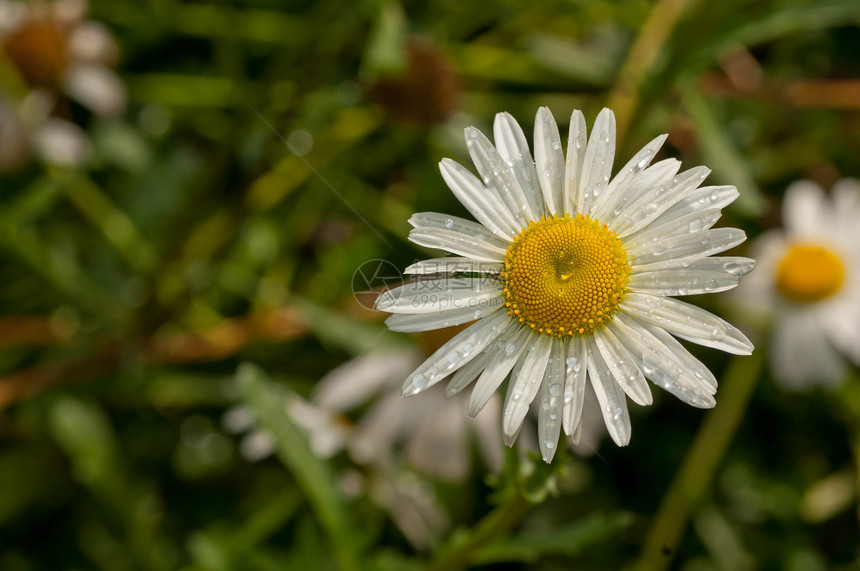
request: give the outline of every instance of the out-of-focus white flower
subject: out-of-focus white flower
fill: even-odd
[[[73,123],[57,117],[50,116],[45,107],[45,93],[33,91],[19,106],[0,96],[0,172],[14,170],[26,162],[34,152],[42,162],[56,166],[67,167],[79,165],[89,157],[92,150],[92,145],[85,131]]]
[[[456,397],[435,404],[432,399],[441,397],[441,392],[419,399],[403,399],[393,390],[422,359],[420,351],[409,346],[369,353],[358,357],[335,369],[320,381],[309,403],[295,397],[289,412],[294,421],[307,431],[313,450],[322,457],[329,457],[344,448],[357,463],[392,467],[403,454],[411,466],[432,477],[455,481],[463,480],[469,472],[470,442],[477,441],[485,461],[491,470],[498,470],[502,463],[501,439],[498,432],[500,402],[496,401],[490,406],[486,418],[472,419],[465,415],[467,399]],[[347,415],[367,406],[354,423],[347,420]]]
[[[845,178],[834,185],[830,197],[816,184],[810,181],[797,181],[787,190],[783,206],[783,229],[769,231],[753,242],[752,250],[759,267],[735,293],[737,301],[754,317],[771,328],[770,366],[775,378],[787,388],[802,389],[816,384],[833,386],[846,378],[846,364],[840,353],[860,365],[860,222],[860,182]]]
[[[439,166],[449,188],[480,223],[435,212],[412,215],[410,241],[460,256],[431,259],[411,265],[405,272],[418,276],[415,281],[381,294],[375,307],[394,314],[386,322],[393,331],[426,331],[475,321],[409,374],[402,386],[403,396],[415,395],[448,378],[447,394],[458,393],[474,381],[468,412],[475,417],[510,374],[502,422],[505,443],[511,445],[517,437],[533,401],[539,401],[538,440],[545,461],[552,461],[562,429],[575,442],[580,436],[586,379],[595,391],[609,434],[618,445],[628,445],[632,432],[626,397],[643,406],[653,402],[647,379],[694,407],[707,408],[715,406],[716,378],[677,341],[675,337],[736,354],[750,354],[752,345],[737,328],[708,312],[673,297],[731,290],[754,266],[753,259],[711,256],[743,243],[746,234],[736,228],[713,228],[723,209],[739,195],[735,186],[699,187],[710,171],[702,166],[679,173],[680,161],[669,159],[650,164],[667,136],[658,136],[635,155],[612,179],[615,144],[615,115],[607,108],[599,114],[589,135],[582,112],[572,112],[566,157],[556,122],[547,108],[540,108],[535,119],[534,160],[523,130],[508,113],[497,114],[494,126],[495,145],[474,127],[465,129],[466,145],[480,176],[447,158]]]
[[[0,0],[0,57],[8,60],[29,88],[50,93],[62,93],[77,101],[97,115],[109,117],[123,114],[126,103],[126,91],[123,83],[111,68],[117,61],[118,49],[110,31],[100,23],[84,20],[88,4],[82,0],[57,0],[53,2],[14,2]]]

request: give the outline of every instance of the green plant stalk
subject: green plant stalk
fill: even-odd
[[[622,142],[639,102],[642,85],[650,73],[663,47],[690,0],[659,0],[654,6],[629,51],[626,59],[619,72],[617,80],[608,97],[608,106],[615,112],[617,140]]]
[[[725,453],[734,437],[754,391],[764,360],[764,352],[760,349],[750,357],[734,358],[730,364],[723,380],[717,406],[707,417],[690,446],[681,466],[675,476],[661,502],[644,543],[639,559],[631,568],[638,571],[653,571],[667,568],[679,546],[690,514],[709,485]]]
[[[488,545],[503,535],[523,519],[533,504],[518,492],[512,495],[483,518],[469,535],[446,552],[428,567],[432,571],[448,571],[466,568],[480,549]]]

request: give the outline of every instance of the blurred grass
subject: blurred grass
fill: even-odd
[[[48,166],[37,159],[0,171],[0,439],[0,569],[144,569],[419,568],[454,549],[458,561],[493,568],[618,568],[634,559],[703,416],[659,395],[653,408],[633,410],[636,438],[623,451],[604,444],[597,455],[532,475],[541,504],[514,512],[504,529],[492,527],[493,504],[516,478],[487,479],[480,467],[455,486],[409,473],[450,518],[449,537],[423,551],[412,546],[368,487],[375,474],[343,453],[326,462],[316,458],[283,409],[284,390],[308,396],[318,379],[349,358],[379,347],[431,342],[393,334],[351,294],[352,275],[363,261],[383,258],[401,269],[426,253],[406,242],[408,215],[417,209],[465,214],[439,177],[437,162],[447,156],[468,164],[461,128],[472,123],[488,131],[495,113],[507,109],[530,131],[537,106],[549,105],[564,131],[572,107],[582,108],[589,120],[622,93],[625,131],[618,162],[659,133],[670,133],[664,154],[713,168],[710,181],[737,185],[742,195],[725,216],[754,237],[778,222],[778,203],[789,181],[808,177],[828,187],[838,178],[860,174],[860,5],[854,0],[787,0],[673,3],[632,0],[504,2],[208,2],[91,0],[89,17],[107,26],[120,44],[116,71],[128,90],[129,106],[119,118],[100,117],[58,92],[55,115],[79,126],[93,144],[89,160],[75,167]],[[674,555],[677,569],[718,569],[730,553],[761,568],[849,569],[857,565],[856,490],[815,522],[807,518],[812,491],[857,482],[856,374],[839,395],[785,395],[762,376],[725,459],[695,481],[700,493]],[[241,456],[243,438],[224,427],[221,417],[239,403],[252,406],[261,426],[278,435],[276,457],[254,463]],[[21,102],[28,87],[1,57],[2,101]],[[715,352],[696,352],[721,378],[728,366]],[[385,100],[378,82],[394,78],[396,96]],[[340,487],[357,478],[367,486],[355,497]],[[409,59],[414,44],[429,45],[425,59]],[[289,141],[312,142],[301,157],[291,151]],[[413,66],[419,82],[402,79]],[[547,497],[551,479],[559,497]]]

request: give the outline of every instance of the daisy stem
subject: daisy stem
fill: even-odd
[[[433,571],[447,571],[466,568],[470,563],[474,555],[482,548],[488,545],[514,527],[527,514],[533,503],[526,498],[520,493],[514,493],[501,504],[494,509],[481,520],[473,531],[451,549],[446,552],[429,567]]]
[[[682,539],[689,516],[712,480],[715,472],[734,437],[753,393],[764,361],[764,352],[759,350],[749,357],[734,358],[729,365],[721,383],[718,404],[707,416],[690,446],[682,463],[661,502],[644,543],[640,557],[633,569],[653,571],[667,568]]]
[[[622,141],[639,102],[642,84],[650,73],[663,47],[690,0],[659,0],[654,6],[629,51],[608,98],[608,107],[615,111],[617,140]]]

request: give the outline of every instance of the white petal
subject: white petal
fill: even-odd
[[[468,278],[464,277],[450,278],[438,280],[423,279],[397,287],[382,293],[376,300],[376,308],[381,311],[408,314],[425,314],[457,310],[468,308],[472,310],[494,310],[498,308],[491,300],[502,299],[502,288],[498,281],[491,277]]]
[[[432,212],[420,212],[412,215],[408,221],[410,225],[417,229],[428,228],[453,231],[458,232],[467,236],[476,238],[491,245],[496,246],[502,249],[506,249],[511,240],[501,239],[479,223],[452,215]]]
[[[505,240],[509,240],[521,230],[512,219],[507,209],[492,192],[485,188],[481,182],[470,172],[455,161],[448,159],[443,159],[440,163],[440,171],[444,180],[454,194],[473,216],[495,235]]]
[[[757,266],[756,260],[744,257],[734,256],[727,256],[723,257],[708,257],[704,258],[694,257],[669,259],[645,265],[634,265],[631,269],[631,275],[643,272],[655,272],[676,269],[694,269],[706,271],[721,271],[739,277],[744,276]]]
[[[594,331],[594,341],[604,361],[618,384],[633,401],[643,406],[650,405],[653,401],[650,390],[641,370],[637,367],[628,351],[607,328],[599,328]]]
[[[558,127],[548,107],[540,107],[536,115],[534,132],[535,160],[537,173],[548,215],[557,214],[563,214],[564,206],[562,197],[564,178],[564,159]]]
[[[39,125],[34,134],[34,145],[39,155],[47,162],[53,165],[64,167],[71,167],[78,166],[89,158],[92,151],[92,146],[85,131],[76,125],[62,119],[50,117]]]
[[[716,387],[715,381],[711,385],[712,376],[703,365],[691,356],[693,367],[688,367],[688,359],[668,346],[654,333],[658,328],[651,328],[634,320],[626,320],[617,315],[608,325],[619,340],[627,348],[639,367],[648,379],[656,385],[671,393],[684,402],[699,408],[712,408],[716,402],[713,397]],[[660,330],[665,338],[676,341],[664,331]],[[707,377],[699,373],[703,369],[707,372]]]
[[[410,464],[424,473],[446,481],[455,482],[463,480],[468,472],[470,452],[466,429],[466,418],[457,402],[444,402],[440,404],[432,403],[434,413],[421,415],[419,409],[413,436],[408,441],[405,452]]]
[[[514,170],[503,158],[489,140],[477,129],[471,127],[466,129],[466,145],[470,155],[479,173],[488,189],[493,190],[504,205],[514,221],[521,227],[525,226],[532,215],[527,199],[521,188]]]
[[[857,179],[846,178],[836,182],[831,189],[831,193],[836,220],[837,231],[844,241],[850,243],[859,241],[860,231],[857,224],[857,220],[860,215],[860,183]]]
[[[689,352],[681,343],[665,330],[661,328],[646,324],[642,324],[654,337],[660,341],[668,352],[670,359],[674,361],[681,366],[681,370],[691,374],[691,380],[697,385],[701,385],[702,390],[709,394],[715,394],[717,389],[717,381],[712,372],[702,363]]]
[[[674,335],[698,344],[716,348],[733,354],[746,355],[752,353],[753,347],[749,340],[735,327],[707,311],[673,298],[655,296],[637,293],[630,293],[625,295],[620,305],[621,310],[639,320],[663,328]]]
[[[595,201],[605,191],[610,180],[615,151],[616,137],[616,128],[614,112],[605,107],[599,114],[592,129],[583,160],[582,174],[579,183],[582,193],[582,205],[581,214],[590,215]]]
[[[533,334],[525,354],[522,365],[515,377],[513,376],[509,384],[504,407],[502,427],[505,444],[511,446],[520,428],[531,403],[536,395],[544,376],[552,346],[552,337],[545,335]]]
[[[569,341],[566,362],[566,373],[564,391],[563,427],[566,434],[572,436],[581,425],[583,402],[587,371],[587,358],[586,345],[582,337],[574,337]]]
[[[389,316],[385,322],[391,331],[410,333],[426,331],[465,324],[480,318],[487,317],[505,305],[502,297],[488,300],[484,303],[480,303],[480,307],[464,307],[447,311],[419,314],[397,314]]]
[[[125,86],[117,75],[109,68],[96,64],[79,64],[71,67],[67,72],[64,79],[64,87],[70,96],[98,115],[105,117],[114,117],[123,113],[126,103],[126,95]]]
[[[636,191],[630,195],[636,197],[615,206],[613,213],[620,211],[617,215],[609,224],[611,229],[617,232],[619,236],[626,237],[645,227],[679,200],[681,194],[680,190],[685,187],[688,180],[687,173],[675,176],[681,164],[677,159],[666,159],[649,167],[631,183],[630,187]],[[696,185],[701,181],[693,181]]]
[[[582,206],[582,193],[584,188],[579,185],[587,144],[587,129],[584,116],[580,110],[574,110],[570,119],[568,144],[567,149],[563,201],[567,212],[571,214],[579,212]]]
[[[834,386],[844,380],[847,372],[844,361],[830,344],[817,325],[814,312],[810,311],[796,311],[786,310],[773,326],[773,335],[769,357],[771,367],[778,382],[787,388],[794,390],[807,389],[816,384]]]
[[[668,200],[668,189],[667,184],[680,166],[680,162],[675,159],[666,159],[646,168],[630,179],[623,188],[608,189],[607,192],[613,191],[611,210],[609,204],[604,204],[603,208],[605,213],[603,218],[612,230],[623,229],[625,224],[630,224],[629,217],[646,206],[650,207],[649,202],[654,200],[655,196]]]
[[[464,366],[456,371],[446,386],[445,391],[445,396],[449,398],[459,393],[476,379],[489,363],[494,353],[493,349],[494,345],[492,344]],[[496,343],[504,343],[504,341],[496,341]]]
[[[630,200],[635,200],[636,196],[647,188],[647,181],[644,185],[636,180],[644,179],[643,172],[650,165],[651,161],[662,146],[668,135],[664,134],[655,138],[639,151],[616,175],[609,184],[605,192],[599,197],[593,210],[593,217],[602,220],[609,220],[610,216],[614,209]]]
[[[807,180],[793,182],[787,189],[783,204],[784,226],[788,235],[797,238],[806,238],[815,237],[820,234],[822,228],[826,228],[828,224],[828,218],[824,212],[826,201],[825,193],[818,184]]]
[[[625,446],[629,443],[631,436],[631,425],[624,392],[615,381],[595,344],[592,336],[587,336],[583,338],[587,344],[588,362],[588,371],[592,386],[598,399],[607,429],[614,442],[619,446]]]
[[[470,236],[453,230],[425,227],[420,227],[410,231],[408,238],[412,242],[425,247],[440,249],[456,254],[462,255],[483,262],[500,262],[506,256],[506,250],[495,245],[489,243],[478,237]]]
[[[411,265],[404,270],[404,274],[411,275],[426,275],[460,273],[500,274],[503,269],[503,263],[499,262],[486,262],[460,257],[443,257],[419,261]]]
[[[519,360],[533,334],[529,329],[520,327],[510,338],[503,338],[505,345],[494,349],[489,363],[473,387],[469,404],[469,415],[474,417],[480,412],[496,391],[514,366]]]
[[[709,229],[720,219],[721,213],[719,209],[704,209],[691,213],[663,223],[654,222],[640,231],[624,239],[625,248],[629,250],[635,249],[672,236],[694,233]]]
[[[854,363],[860,365],[860,292],[857,292],[852,300],[849,295],[844,303],[836,303],[826,310],[819,313],[818,319],[820,327],[826,334],[831,343],[852,359]]]
[[[705,258],[685,258],[678,260],[669,260],[640,267],[634,267],[626,285],[632,291],[639,291],[656,295],[691,295],[724,291],[737,286],[740,277],[752,270],[756,262],[748,258],[736,257],[709,257]]]
[[[374,351],[359,356],[337,367],[324,376],[316,385],[313,392],[313,404],[330,412],[343,413],[363,405],[374,398],[375,394],[384,390],[389,385],[399,385],[405,375],[410,373],[421,358],[420,352],[411,348],[398,347],[393,349]]]
[[[511,165],[528,203],[530,212],[529,219],[536,220],[544,214],[544,210],[535,165],[525,136],[520,126],[510,114],[505,112],[496,114],[494,125],[494,136],[496,145],[501,157]]]
[[[740,244],[747,238],[742,230],[734,228],[717,228],[691,234],[680,235],[671,237],[634,248],[628,249],[628,253],[633,259],[635,265],[643,265],[668,259],[695,256],[703,257],[722,252]]]
[[[553,339],[552,348],[550,358],[540,390],[540,403],[538,425],[539,444],[543,459],[547,462],[551,461],[557,449],[558,439],[562,423],[563,389],[566,368],[564,342],[559,339]]]
[[[113,66],[118,58],[118,46],[110,30],[103,23],[92,21],[81,21],[75,23],[68,41],[68,48],[72,57],[76,61],[95,62],[103,64],[109,67]]]
[[[402,396],[409,396],[420,392],[462,367],[477,355],[515,323],[506,312],[500,311],[480,320],[455,336],[434,353],[407,378],[402,387]]]
[[[708,186],[690,190],[677,202],[659,216],[643,230],[649,230],[669,223],[678,218],[698,212],[704,209],[720,210],[735,200],[740,195],[734,186]],[[629,236],[637,236],[637,232],[631,232]]]

